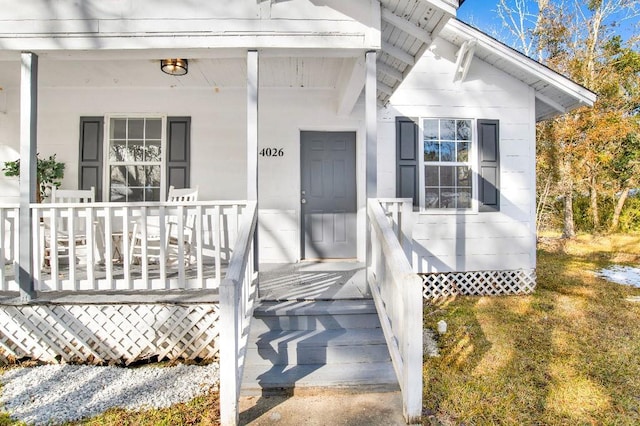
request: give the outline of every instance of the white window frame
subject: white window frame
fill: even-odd
[[[418,121],[419,143],[420,150],[419,157],[419,198],[420,212],[423,213],[443,215],[460,215],[477,214],[479,210],[478,195],[478,148],[477,119],[466,117],[434,116],[420,116]],[[471,177],[472,193],[471,208],[464,209],[452,208],[426,208],[425,191],[426,184],[425,177],[425,165],[431,165],[470,166],[471,170]],[[471,123],[472,136],[470,141],[471,145],[468,162],[428,162],[424,160],[424,120],[469,120]]]
[[[142,118],[146,119],[150,118],[161,119],[161,140],[160,183],[160,202],[166,201],[167,183],[166,169],[167,143],[167,136],[166,132],[167,124],[167,115],[158,113],[111,113],[105,115],[105,120],[103,140],[106,142],[103,145],[103,167],[104,171],[103,176],[103,201],[110,201],[111,187],[111,166],[115,163],[111,163],[109,154],[111,141],[110,136],[111,119],[138,119]],[[118,165],[139,165],[142,163],[136,162],[117,162]]]

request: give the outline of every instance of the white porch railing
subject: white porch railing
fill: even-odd
[[[0,291],[19,291],[17,281],[14,277],[18,277],[18,255],[19,257],[18,248],[19,244],[18,237],[18,228],[19,204],[13,204],[0,206]]]
[[[390,211],[389,215],[384,211],[381,203],[387,206],[400,205],[404,200],[384,200],[370,199],[368,203],[368,213],[370,230],[372,262],[368,271],[368,281],[402,393],[403,403],[403,413],[408,424],[420,423],[422,408],[422,367],[423,355],[422,338],[423,316],[421,280],[413,270],[398,239],[398,234],[402,238],[402,227],[400,219],[392,220],[407,209],[398,208]]]
[[[253,311],[257,288],[255,277],[255,240],[257,221],[257,202],[249,202],[247,206],[228,268],[226,276],[220,287],[220,304],[221,314],[220,337],[220,401],[221,425],[237,425],[239,418],[238,403],[239,399],[251,319]]]
[[[414,219],[413,216],[413,204],[412,199],[408,198],[396,199],[387,199],[380,198],[378,200],[382,207],[391,224],[393,231],[401,245],[409,262],[412,263],[413,251],[412,240]]]
[[[245,201],[204,202],[176,203],[89,203],[67,204],[32,204],[33,258],[33,276],[35,291],[203,289],[211,289],[219,286],[236,241],[240,219],[246,207]],[[2,290],[17,291],[18,237],[16,206],[1,206],[0,211],[0,263],[0,282]],[[135,243],[137,247],[136,257],[132,259],[132,247]],[[13,270],[8,264],[17,266]]]

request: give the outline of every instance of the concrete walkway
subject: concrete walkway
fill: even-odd
[[[306,391],[302,395],[286,396],[241,397],[240,402],[240,421],[241,425],[318,426],[331,425],[368,426],[388,426],[405,425],[401,410],[402,405],[400,392],[363,393],[329,390],[321,390],[316,392]]]

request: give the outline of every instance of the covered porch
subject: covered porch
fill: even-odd
[[[5,129],[0,157],[4,162],[21,158],[21,180],[0,178],[3,191],[0,212],[0,284],[7,293],[1,304],[5,322],[1,348],[7,358],[34,356],[53,361],[107,362],[115,358],[129,362],[150,357],[219,359],[221,367],[221,408],[223,424],[236,424],[252,317],[259,294],[259,263],[295,263],[314,257],[340,257],[367,266],[358,288],[378,315],[393,366],[388,370],[401,387],[406,421],[419,421],[421,407],[421,351],[421,284],[403,250],[411,241],[407,200],[378,200],[377,113],[458,6],[456,1],[381,2],[361,0],[343,5],[338,2],[238,2],[227,9],[215,4],[197,11],[176,4],[163,20],[139,10],[120,12],[124,19],[96,6],[52,23],[46,15],[34,19],[34,28],[43,34],[32,39],[18,27],[16,40],[3,40],[0,75],[0,126]],[[351,183],[348,225],[330,229],[337,235],[349,228],[348,253],[333,256],[331,248],[309,254],[315,231],[326,224],[325,217],[305,228],[305,203],[313,190],[304,186],[304,153],[303,134],[346,135],[354,155],[346,167]],[[36,203],[36,154],[57,156],[67,166],[62,188],[97,188],[96,202],[77,204]],[[172,259],[162,245],[151,263],[148,223],[157,223],[160,242],[171,236],[167,218],[178,222],[177,253]],[[166,202],[168,186],[199,187],[199,201],[179,204]],[[162,74],[159,60],[168,58],[188,59],[189,72],[184,76]],[[57,224],[84,224],[84,248],[73,237],[61,244]],[[129,262],[136,224],[141,231],[139,261]],[[183,240],[187,218],[196,218],[189,246]],[[159,130],[160,137],[147,135],[147,122]]]
[[[258,216],[255,201],[225,207],[232,212],[226,212],[222,205],[207,206],[197,202],[187,206],[164,205],[144,207],[146,213],[176,214],[175,209],[197,209],[200,214],[194,264],[177,263],[177,271],[167,264],[131,266],[127,264],[83,265],[62,265],[36,273],[34,297],[28,300],[19,297],[10,271],[20,268],[15,260],[4,265],[3,282],[8,291],[0,292],[0,355],[5,362],[27,357],[49,362],[129,363],[149,359],[194,359],[220,361],[221,411],[225,424],[237,424],[240,391],[251,394],[274,385],[279,388],[299,388],[319,386],[360,387],[401,391],[405,417],[409,423],[417,421],[421,407],[421,375],[415,374],[422,366],[422,283],[413,271],[404,251],[411,231],[411,200],[370,199],[367,213],[371,238],[370,262],[306,262],[295,264],[268,264],[259,274],[255,239]],[[125,208],[125,219],[131,206],[126,207],[94,203],[79,207],[89,219],[104,216],[107,222],[120,215],[97,213],[109,208]],[[267,377],[262,369],[281,371],[296,353],[298,366]],[[15,208],[1,210],[3,222],[13,223],[18,212]],[[270,345],[274,336],[276,348],[265,358],[262,347],[254,344]],[[220,249],[204,250],[210,240],[218,241]],[[281,328],[283,324],[305,324],[303,329]],[[218,229],[210,225],[207,237],[204,223],[219,223]],[[34,228],[41,228],[37,214]],[[225,234],[233,235],[223,244]],[[273,318],[264,323],[263,315]],[[292,346],[281,346],[282,339]],[[262,377],[256,385],[255,375]]]

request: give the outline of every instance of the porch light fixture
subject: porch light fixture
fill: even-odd
[[[188,74],[188,60],[176,58],[177,59],[162,59],[160,62],[161,69],[164,73],[175,76],[180,76]]]

